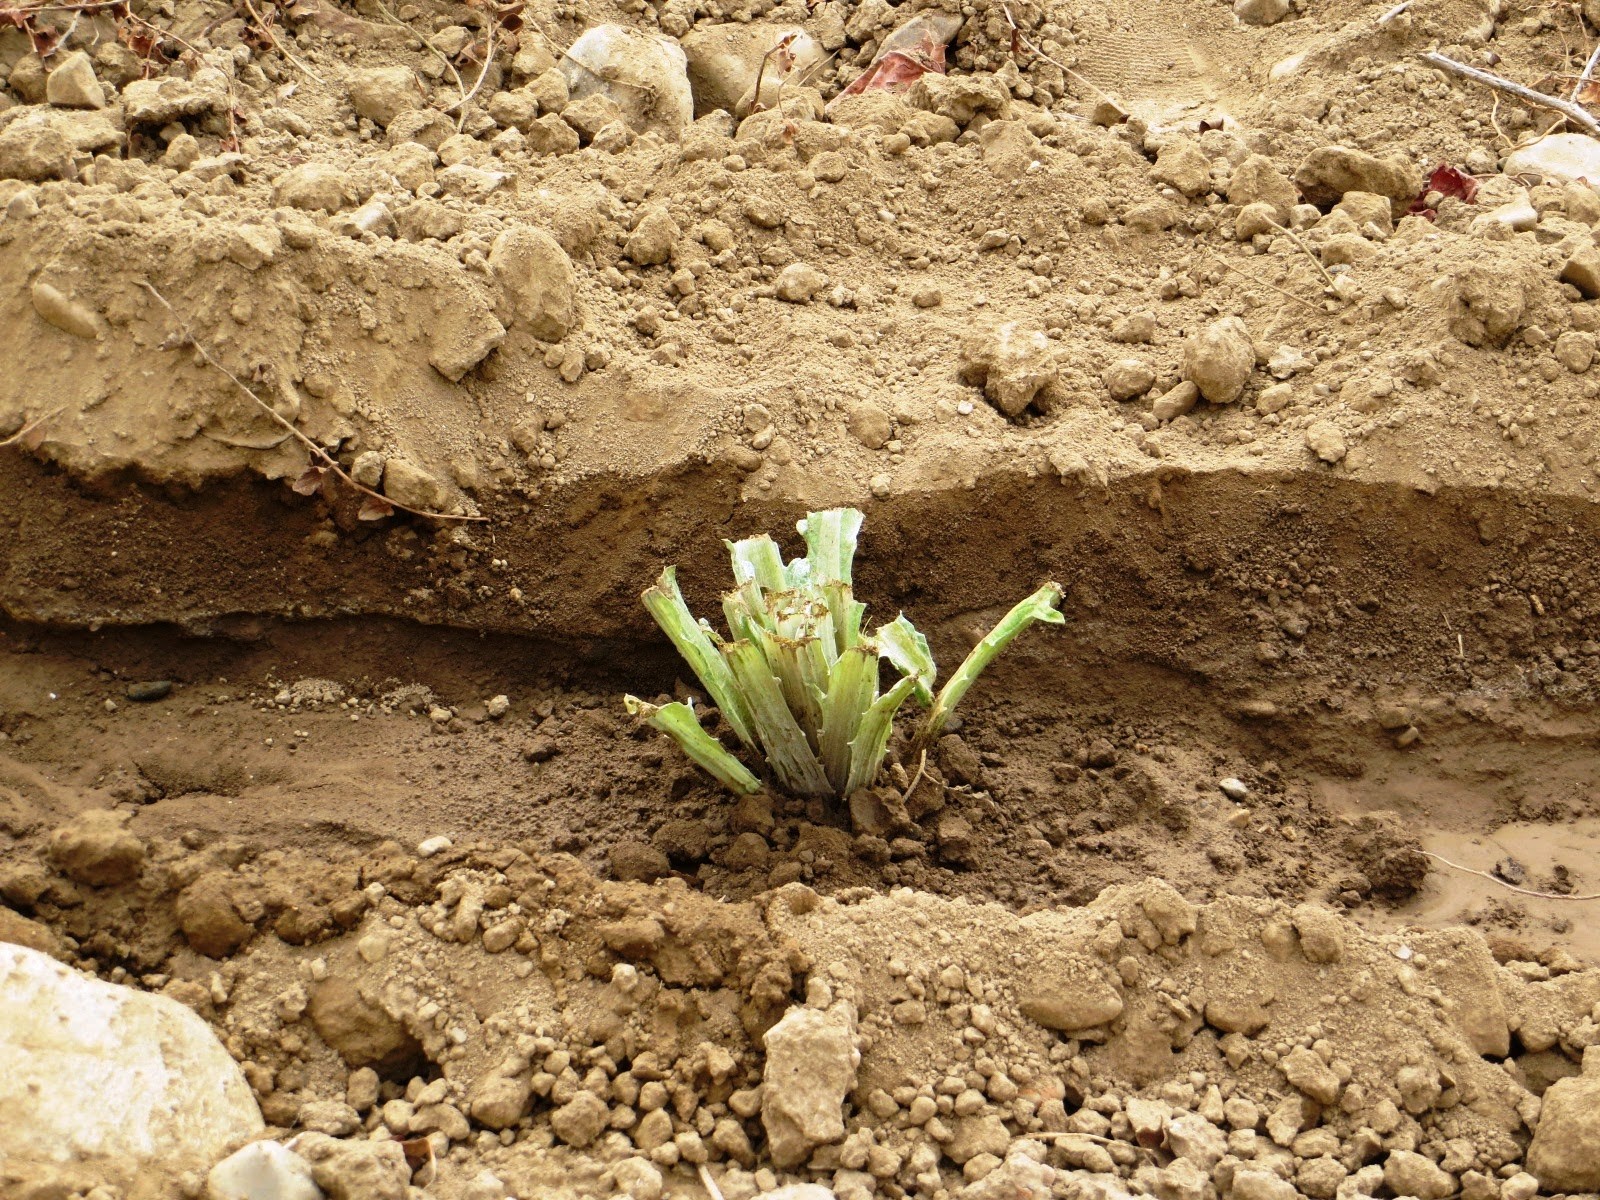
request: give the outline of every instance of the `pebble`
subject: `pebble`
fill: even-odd
[[[429,858],[453,847],[453,842],[449,837],[442,835],[437,835],[421,842],[417,847],[416,854],[422,858]]]
[[[1226,777],[1218,781],[1218,788],[1228,797],[1236,801],[1242,801],[1251,794],[1249,787],[1241,780],[1236,777]]]
[[[138,702],[153,702],[166,698],[172,691],[173,683],[169,680],[156,680],[130,684],[125,693],[128,700]]]
[[[206,1200],[321,1200],[324,1194],[314,1181],[312,1167],[307,1161],[280,1143],[269,1141],[259,1141],[246,1146],[223,1160],[211,1169],[206,1179]]]

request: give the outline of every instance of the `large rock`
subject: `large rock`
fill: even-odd
[[[556,342],[564,338],[576,322],[576,279],[573,266],[565,251],[548,232],[529,226],[518,226],[500,233],[492,246],[488,261],[501,295],[500,320],[524,329],[540,340]]]
[[[421,1057],[421,1045],[399,1019],[390,1013],[378,998],[367,994],[350,978],[335,973],[315,986],[309,1001],[309,1015],[318,1034],[351,1068],[372,1067],[380,1072],[404,1075]]]
[[[964,338],[959,351],[959,372],[963,381],[983,388],[985,397],[1007,417],[1016,417],[1038,400],[1058,379],[1058,351],[1043,330],[1025,328],[1014,320],[994,327],[974,330]]]
[[[229,96],[226,78],[218,69],[207,67],[196,71],[191,80],[165,77],[128,82],[121,95],[128,125],[162,126],[184,119],[228,110]]]
[[[1105,1024],[1121,1015],[1124,1005],[1120,994],[1094,962],[1086,956],[1073,954],[1034,974],[1029,987],[1020,997],[1019,1007],[1025,1015],[1048,1028],[1070,1034]]]
[[[1504,175],[1518,177],[1536,177],[1548,183],[1565,183],[1582,179],[1593,185],[1600,184],[1600,140],[1584,134],[1560,133],[1545,136],[1518,148],[1507,156],[1501,169]]]
[[[1275,220],[1280,224],[1288,222],[1291,208],[1299,201],[1299,194],[1294,184],[1276,168],[1272,160],[1261,154],[1251,154],[1236,167],[1227,187],[1228,201],[1242,208],[1251,204],[1264,203],[1271,207]]]
[[[1325,146],[1312,150],[1296,170],[1295,181],[1309,202],[1324,207],[1334,204],[1347,192],[1356,191],[1380,194],[1403,206],[1418,195],[1423,185],[1419,169],[1402,155],[1396,154],[1383,158],[1345,146]]]
[[[1255,352],[1246,327],[1239,317],[1226,317],[1214,322],[1185,339],[1182,363],[1182,377],[1195,383],[1203,397],[1211,403],[1229,403],[1238,400],[1255,364]]]
[[[143,1185],[187,1171],[204,1171],[234,1147],[263,1132],[264,1124],[248,1083],[209,1027],[192,1010],[168,998],[98,981],[23,947],[0,942],[0,1112],[0,1164],[20,1173],[33,1169],[44,1179],[52,1169],[86,1169],[107,1181],[125,1186],[136,1179]]]
[[[1585,1054],[1585,1074],[1556,1081],[1545,1092],[1540,1120],[1526,1159],[1527,1170],[1538,1179],[1543,1191],[1551,1193],[1600,1191],[1600,1060],[1600,1050],[1590,1049]]]
[[[675,140],[692,121],[694,106],[684,51],[675,40],[664,36],[617,25],[605,24],[589,28],[574,42],[559,64],[574,102],[596,94],[613,100],[627,124],[639,134],[651,129]]]
[[[78,882],[94,886],[110,886],[131,881],[139,874],[145,855],[145,845],[125,827],[130,814],[108,810],[90,810],[79,815],[52,832],[49,844],[49,854],[52,861],[62,872]]]
[[[844,1136],[843,1105],[845,1097],[855,1086],[860,1056],[856,1046],[854,1008],[842,1001],[827,1009],[793,1008],[765,1034],[766,1062],[763,1077],[762,1121],[768,1137],[768,1150],[774,1166],[788,1171],[804,1163],[816,1147],[837,1141]]]
[[[700,27],[685,36],[682,42],[697,117],[718,109],[734,112],[755,99],[754,90],[759,75],[761,79],[763,105],[770,107],[774,103],[779,82],[798,80],[826,55],[819,45],[799,27],[760,23],[727,23]],[[776,49],[785,38],[790,40],[781,52]]]
[[[346,83],[348,97],[355,113],[385,128],[401,113],[421,109],[423,100],[415,75],[409,68],[398,66],[362,69],[353,72]]]
[[[53,124],[21,117],[0,131],[0,179],[17,179],[29,182],[77,178],[73,143]]]
[[[103,89],[97,79],[89,55],[81,50],[67,55],[50,73],[47,80],[46,95],[49,104],[59,107],[97,109],[105,107],[106,101]]]

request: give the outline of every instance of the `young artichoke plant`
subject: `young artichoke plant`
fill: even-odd
[[[927,709],[915,739],[923,747],[939,735],[950,713],[990,661],[1034,621],[1061,624],[1061,586],[1049,582],[1014,607],[972,651],[947,683],[935,694],[936,667],[926,639],[903,614],[868,634],[863,629],[865,606],[852,596],[852,566],[864,514],[850,507],[811,513],[797,524],[808,553],[785,564],[777,543],[767,534],[729,543],[736,588],[722,599],[729,636],[724,638],[690,612],[670,566],[643,596],[645,606],[687,662],[743,746],[761,758],[780,788],[799,795],[845,797],[873,783],[882,767],[897,712],[909,698]],[[655,706],[628,694],[625,707],[672,737],[689,757],[734,792],[754,793],[762,784],[749,768],[702,728],[690,703]],[[880,660],[887,660],[900,676],[887,690],[880,690]]]

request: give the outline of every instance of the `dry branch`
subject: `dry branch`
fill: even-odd
[[[1434,852],[1422,851],[1425,856],[1435,860],[1453,869],[1485,879],[1519,895],[1548,900],[1567,901],[1587,901],[1600,900],[1600,893],[1582,894],[1570,894],[1550,893],[1521,888],[1509,883],[1490,873],[1465,866],[1450,860]]]
[[[21,443],[26,437],[45,422],[60,413],[62,409],[58,407],[27,423],[10,436],[0,440],[0,448],[8,447],[12,445]]]
[[[433,520],[472,522],[485,522],[489,519],[485,516],[442,513],[411,507],[359,483],[329,454],[312,439],[258,396],[242,381],[217,360],[195,336],[170,303],[155,287],[146,281],[141,281],[139,285],[156,299],[179,324],[179,336],[168,346],[190,346],[210,366],[224,376],[246,397],[305,447],[315,463],[335,475],[354,491],[381,505]]]
[[[1591,135],[1600,135],[1600,122],[1577,104],[1563,99],[1548,96],[1488,71],[1468,65],[1434,52],[1420,54],[1421,60],[1439,69],[1513,96],[1527,103],[1553,110],[1561,114],[1569,121]]]

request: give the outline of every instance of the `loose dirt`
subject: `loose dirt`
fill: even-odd
[[[1466,1],[816,3],[134,4],[0,9],[0,496],[0,937],[189,1004],[218,1030],[277,1132],[308,1134],[330,1196],[706,1196],[702,1165],[729,1200],[801,1181],[864,1197],[1500,1197],[1600,1190],[1585,1050],[1600,1042],[1599,893],[1600,407],[1600,171],[1527,168],[1558,116],[1420,63],[1430,49],[1561,97],[1579,88],[1600,10]],[[686,695],[695,683],[650,626],[638,593],[673,562],[696,612],[715,612],[727,537],[791,533],[807,509],[849,503],[867,513],[856,584],[874,614],[908,613],[947,665],[1044,578],[1064,584],[1066,628],[1030,632],[986,676],[925,762],[898,741],[879,789],[852,805],[727,795],[622,710],[621,694]],[[0,1170],[17,1195],[202,1194],[200,1173],[158,1182],[29,1164]],[[953,33],[943,74],[890,56],[910,87],[844,95],[911,20]],[[670,38],[596,71],[579,36],[607,23]],[[399,1176],[350,1147],[405,1141]]]

